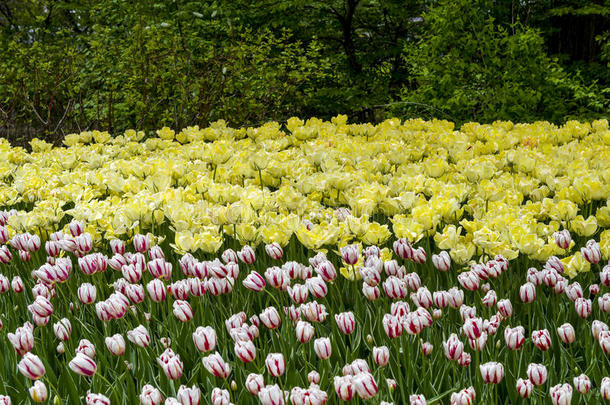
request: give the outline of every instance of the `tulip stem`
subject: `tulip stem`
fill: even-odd
[[[104,381],[111,389],[115,398],[116,402],[116,403],[120,403],[117,391],[116,392],[115,386],[108,381],[102,374],[98,372],[98,373],[95,374]]]

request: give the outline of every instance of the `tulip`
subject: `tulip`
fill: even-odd
[[[298,321],[295,329],[296,333],[297,340],[301,343],[306,343],[310,341],[313,337],[315,331],[313,326],[308,322],[302,321]]]
[[[407,287],[404,281],[395,276],[390,276],[381,284],[387,296],[391,299],[403,299],[407,294]]]
[[[120,356],[124,354],[126,346],[125,340],[121,334],[116,334],[111,337],[106,337],[105,342],[106,346],[110,353],[116,356]]]
[[[424,395],[419,395],[413,394],[415,395],[410,395],[409,399],[410,403],[410,405],[426,405],[427,403],[426,399],[425,399]]]
[[[143,385],[140,397],[139,396],[141,405],[161,405],[163,399],[160,391],[156,388],[151,385]]]
[[[256,349],[252,341],[239,341],[235,343],[234,349],[236,355],[243,363],[250,363],[255,359],[256,355]]]
[[[319,276],[327,283],[333,281],[337,278],[337,273],[335,268],[333,264],[328,260],[324,260],[314,267],[314,269]]]
[[[7,264],[8,262],[9,264],[12,259],[12,254],[8,247],[9,246],[3,245],[1,246],[0,247],[0,263]]]
[[[329,338],[319,338],[314,341],[314,350],[316,354],[321,360],[325,360],[331,357],[332,351],[332,347],[331,342]]]
[[[89,377],[93,376],[97,370],[97,366],[94,360],[88,356],[81,352],[80,352],[69,362],[69,366],[72,371],[82,376]]]
[[[279,313],[275,307],[267,307],[259,316],[260,320],[263,325],[269,329],[275,329],[279,327],[281,323],[281,319]]]
[[[272,376],[278,377],[284,374],[285,370],[285,362],[284,357],[282,353],[269,353],[265,361],[267,369]]]
[[[320,381],[321,376],[320,375],[317,371],[313,370],[312,371],[308,373],[307,378],[309,383],[312,384],[318,384]]]
[[[164,362],[162,362],[161,367],[164,373],[168,379],[172,380],[176,380],[182,377],[183,369],[183,364],[178,355],[171,355],[173,356],[168,356]],[[165,353],[172,349],[166,349]]]
[[[380,346],[382,347],[374,347],[373,350],[373,357],[376,364],[381,367],[385,366],[388,364],[390,355],[388,347],[384,346]]]
[[[328,291],[328,286],[322,278],[318,276],[319,277],[313,277],[306,280],[305,284],[312,295],[313,296],[318,299],[323,298],[327,295]]]
[[[408,240],[403,238],[396,240],[393,244],[393,249],[397,255],[401,258],[405,260],[407,259],[411,259],[413,254],[413,250]]]
[[[343,312],[335,315],[335,320],[339,329],[341,333],[348,335],[354,331],[355,327],[355,318],[353,312]]]
[[[403,331],[403,324],[398,317],[389,314],[385,314],[382,320],[383,326],[386,333],[390,339],[393,339],[401,336]]]
[[[44,375],[46,371],[44,366],[42,362],[38,356],[28,352],[24,354],[21,360],[18,364],[18,368],[21,373],[26,377],[32,380],[36,380],[40,379]]]
[[[601,382],[600,387],[600,393],[603,399],[608,400],[610,400],[610,377],[604,377]]]
[[[207,352],[212,351],[216,347],[217,341],[217,336],[215,330],[209,326],[203,327],[200,325],[192,335],[195,346],[200,352]]]
[[[258,292],[262,291],[265,286],[265,280],[260,274],[255,271],[251,271],[249,275],[243,280],[242,284],[247,288],[253,291]]]
[[[550,388],[551,401],[553,405],[569,405],[571,401],[573,391],[572,387],[568,384],[559,384]]]
[[[213,405],[230,405],[230,394],[228,390],[223,390],[217,387],[215,387],[212,391],[211,396],[211,400]]]
[[[585,260],[592,264],[598,263],[601,259],[601,253],[599,245],[595,242],[592,244],[587,243],[587,246],[581,248],[581,253]]]
[[[335,376],[334,379],[334,385],[335,391],[340,400],[346,401],[350,401],[353,399],[355,392],[355,388],[353,382],[353,377],[350,375],[341,377]]]
[[[245,382],[246,388],[251,394],[257,396],[261,389],[265,387],[264,379],[262,375],[258,374],[250,373],[247,377]]]
[[[568,323],[565,323],[556,329],[559,337],[562,342],[566,344],[570,344],[574,342],[575,338],[575,331],[572,325]]]
[[[602,296],[598,297],[598,304],[599,308],[602,312],[609,313],[610,313],[610,293],[607,293]]]
[[[497,306],[499,313],[505,318],[511,317],[513,312],[513,308],[511,302],[507,299],[503,299],[498,301]]]
[[[563,229],[565,230],[559,231],[554,233],[553,236],[557,245],[562,249],[568,249],[570,246],[571,241],[572,241],[570,233],[567,229]]]
[[[463,367],[467,367],[470,365],[471,361],[471,356],[470,354],[466,352],[462,352],[462,353],[458,359],[457,361],[460,366]]]
[[[580,393],[584,395],[588,393],[590,391],[591,387],[591,382],[588,376],[584,374],[582,374],[578,376],[573,378],[573,384],[575,389]]]
[[[361,399],[369,399],[375,396],[378,392],[378,388],[376,383],[372,374],[368,372],[360,372],[353,377],[353,384],[356,392]]]
[[[53,325],[53,327],[55,335],[59,340],[64,341],[68,340],[70,336],[72,330],[70,322],[67,318],[63,318],[58,322]]]
[[[18,355],[22,356],[28,352],[32,350],[34,343],[34,339],[32,329],[25,327],[20,327],[16,329],[15,333],[8,333],[7,335],[8,339],[17,353]]]
[[[229,376],[230,372],[230,366],[223,359],[218,352],[216,352],[203,358],[202,362],[204,366],[210,373],[219,378],[225,379]]]
[[[578,298],[575,302],[575,306],[576,312],[580,318],[584,319],[590,316],[592,311],[592,304],[591,300],[583,298]]]
[[[608,325],[603,322],[598,320],[594,320],[592,323],[592,334],[595,340],[599,340],[600,336],[600,333],[604,331],[608,331],[609,329]]]
[[[93,393],[88,393],[86,397],[85,396],[86,405],[111,405],[111,401],[105,396],[101,394]]]
[[[524,344],[525,340],[525,330],[522,326],[518,326],[514,328],[507,327],[504,332],[505,341],[507,346],[510,350],[517,350]]]
[[[610,354],[610,331],[606,330],[599,333],[599,344],[605,354]]]
[[[282,259],[283,255],[283,249],[278,243],[274,242],[273,243],[265,245],[265,250],[267,254],[271,259],[278,260]]]
[[[432,353],[433,347],[433,345],[429,342],[421,342],[422,352],[424,356],[428,356]]]
[[[543,330],[536,330],[532,332],[532,339],[534,343],[540,350],[545,351],[549,349],[552,343],[549,331],[545,329]]]
[[[479,289],[480,278],[472,271],[467,271],[458,275],[458,281],[463,288],[470,291],[475,291]]]
[[[147,347],[150,343],[150,336],[147,329],[142,325],[140,325],[134,329],[127,332],[127,337],[129,341],[138,346],[143,347]]]
[[[182,322],[186,322],[190,321],[193,317],[193,311],[191,305],[186,301],[180,300],[176,300],[173,304],[173,313],[176,318]]]
[[[147,283],[146,288],[150,297],[152,301],[157,302],[157,303],[162,302],[166,299],[167,289],[164,283],[159,279],[154,279]]]
[[[201,392],[199,388],[193,385],[191,388],[181,384],[176,395],[178,400],[180,401],[181,405],[199,405],[201,396]]]
[[[30,389],[29,387],[29,392],[31,397],[34,402],[39,403],[45,402],[48,398],[48,391],[46,385],[41,381],[35,381],[34,385]]]
[[[154,277],[158,279],[169,280],[171,279],[172,271],[172,264],[168,262],[161,258],[157,258],[150,261],[147,265],[150,274]],[[139,272],[144,270],[143,266],[144,260],[143,258],[141,265],[142,269],[137,272]]]
[[[449,338],[446,342],[443,342],[446,357],[450,360],[458,360],[462,353],[464,347],[462,342],[461,342],[456,334],[451,334]]]
[[[374,301],[377,300],[380,296],[380,291],[379,287],[376,286],[372,287],[365,283],[363,283],[362,290],[363,295],[370,301]]]
[[[437,255],[432,255],[432,261],[435,268],[440,271],[445,272],[449,270],[451,265],[451,259],[449,255],[446,251],[442,251]]]
[[[471,405],[475,402],[476,393],[473,387],[469,387],[451,395],[450,401],[451,405]]]
[[[345,263],[349,265],[353,265],[357,263],[358,262],[359,254],[359,247],[356,245],[348,245],[342,248],[341,247],[340,252],[342,259]]]
[[[525,303],[530,303],[534,301],[536,297],[536,289],[534,284],[530,282],[527,282],[520,287],[519,294],[521,301]]]
[[[53,312],[53,307],[50,301],[46,298],[41,296],[37,296],[35,300],[32,304],[28,306],[29,311],[34,315],[45,318],[50,316]]]
[[[295,285],[287,287],[287,291],[292,301],[297,305],[304,303],[308,297],[309,290],[306,285],[302,284],[295,284]]]
[[[478,339],[482,335],[483,331],[483,320],[480,318],[469,318],[464,322],[463,329],[464,332],[469,339]]]
[[[529,379],[534,386],[539,386],[545,383],[547,379],[547,375],[548,375],[546,367],[542,364],[530,363],[527,369],[527,374]]]
[[[261,388],[258,393],[258,397],[262,405],[284,405],[284,394],[280,388],[277,384],[274,385],[269,385]]]
[[[498,384],[504,377],[504,368],[502,364],[497,362],[490,362],[479,365],[480,370],[484,383]]]
[[[464,297],[464,292],[455,287],[449,289],[448,292],[450,296],[449,305],[451,307],[455,309],[459,308],[463,305]]]
[[[523,398],[528,398],[531,394],[533,390],[533,385],[531,381],[529,380],[524,380],[520,378],[519,378],[516,383],[516,389],[519,396]]]

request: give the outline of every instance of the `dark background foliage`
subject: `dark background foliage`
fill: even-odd
[[[151,130],[166,125],[176,129],[223,119],[233,126],[254,125],[295,116],[328,118],[346,112],[352,121],[376,121],[388,116],[450,119],[457,122],[506,120],[521,121],[605,118],[610,110],[610,1],[552,0],[247,0],[216,1],[134,0],[0,0],[0,134],[19,144],[36,137],[57,141],[65,134],[94,128],[119,133],[128,128]]]

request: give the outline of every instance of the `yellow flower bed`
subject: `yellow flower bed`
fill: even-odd
[[[569,252],[558,247],[552,235],[563,227],[580,238],[599,238],[603,259],[610,259],[610,199],[610,132],[607,119],[586,123],[570,121],[559,127],[544,121],[525,125],[502,121],[489,125],[470,123],[457,130],[451,122],[389,119],[379,124],[348,124],[346,116],[337,116],[329,122],[313,118],[305,121],[292,117],[285,126],[273,121],[257,128],[232,129],[220,120],[207,128],[190,127],[178,132],[163,127],[152,137],[130,129],[120,136],[112,137],[107,132],[91,131],[66,136],[65,147],[56,147],[35,138],[31,143],[31,153],[4,140],[0,141],[0,206],[22,209],[8,221],[10,233],[54,230],[65,215],[84,221],[95,240],[131,237],[135,231],[151,231],[165,223],[175,231],[174,248],[181,253],[191,251],[218,252],[228,234],[244,244],[277,243],[285,246],[293,235],[309,249],[337,248],[353,241],[366,245],[380,245],[395,238],[408,238],[413,244],[430,237],[460,265],[483,256],[503,255],[511,260],[522,254],[542,262],[552,255],[566,256]],[[578,252],[563,259],[569,276],[590,268]]]

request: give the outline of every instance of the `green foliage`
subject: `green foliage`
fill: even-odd
[[[544,48],[544,41],[537,31],[518,23],[508,28],[497,23],[491,12],[491,1],[448,1],[440,3],[425,16],[427,23],[426,37],[416,46],[407,49],[407,57],[415,75],[418,87],[413,91],[405,91],[401,98],[407,102],[424,103],[445,111],[457,120],[470,120],[488,122],[499,120],[532,121],[542,119],[558,122],[576,111],[580,115],[602,110],[608,102],[597,97],[595,85],[585,86],[580,78],[568,75],[556,59],[548,56]]]
[[[0,6],[0,134],[23,143],[35,135],[57,140],[67,133],[95,128],[119,133],[127,128],[152,129],[166,125],[177,129],[191,125],[202,126],[221,118],[233,125],[253,125],[269,120],[284,120],[293,115],[328,117],[347,112],[352,120],[373,121],[387,114],[447,118],[457,121],[509,119],[521,121],[574,118],[592,119],[610,110],[610,80],[608,36],[610,32],[610,7],[601,0],[466,1],[382,0],[189,1],[165,0],[6,0]]]

